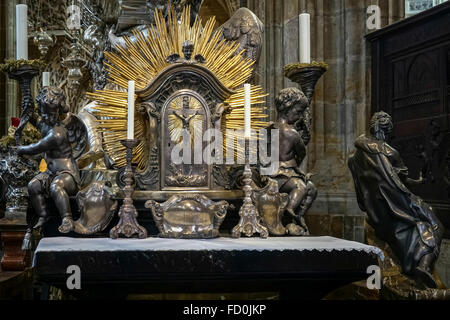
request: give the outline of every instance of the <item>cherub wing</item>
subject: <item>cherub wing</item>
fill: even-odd
[[[245,50],[246,52],[244,56],[256,62],[258,61],[261,54],[263,41],[264,24],[260,20],[252,11],[246,8],[239,8],[230,19],[220,27],[222,30],[222,39],[225,39],[229,41],[238,41],[240,44],[239,52]]]
[[[88,136],[86,127],[79,117],[71,113],[68,113],[66,118],[62,121],[67,130],[68,134],[69,141],[72,145],[74,159],[79,159],[85,151],[87,147],[88,143]]]

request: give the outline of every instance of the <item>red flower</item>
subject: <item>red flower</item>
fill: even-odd
[[[19,126],[20,122],[20,118],[12,117],[11,119],[11,123],[13,127],[17,128]]]

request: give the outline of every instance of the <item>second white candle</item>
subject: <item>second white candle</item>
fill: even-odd
[[[249,84],[244,84],[244,112],[245,132],[245,138],[251,138],[251,85]]]
[[[16,7],[16,59],[19,60],[21,59],[28,60],[28,38],[27,31],[28,33],[27,26],[27,5],[23,4],[17,4]]]
[[[299,17],[299,37],[300,63],[304,63],[311,64],[311,57],[310,22],[310,14],[306,13],[302,13]]]
[[[128,120],[127,125],[128,123],[127,134],[127,139],[129,140],[133,140],[134,138],[134,121],[135,101],[134,97],[135,95],[135,81],[129,81],[128,84]]]

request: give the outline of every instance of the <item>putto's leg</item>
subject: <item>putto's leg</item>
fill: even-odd
[[[287,228],[290,235],[299,236],[304,236],[309,235],[309,231],[303,218],[302,213],[302,205],[305,201],[308,192],[306,184],[299,178],[291,178],[279,191],[287,194],[288,192],[290,200],[286,210],[293,218],[293,223],[288,225]]]
[[[68,233],[72,231],[74,227],[73,225],[72,214],[70,206],[70,202],[69,195],[74,195],[77,190],[77,186],[72,176],[68,174],[62,174],[54,179],[51,184],[50,189],[50,194],[55,203],[59,213],[64,220],[58,230],[62,233]]]
[[[292,216],[300,218],[299,209],[300,205],[304,199],[307,194],[307,190],[306,186],[301,179],[295,178],[291,178],[283,187],[279,192],[288,193],[290,201],[286,209]]]
[[[306,196],[303,200],[300,206],[299,215],[303,217],[308,211],[317,197],[317,190],[315,186],[312,182],[308,182],[307,184],[306,191]]]
[[[42,183],[38,178],[33,178],[28,185],[28,192],[31,199],[32,206],[36,213],[39,218],[36,224],[32,229],[38,229],[42,227],[48,220],[48,212],[46,204],[45,193]]]

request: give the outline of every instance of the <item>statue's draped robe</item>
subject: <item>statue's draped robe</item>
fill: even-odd
[[[398,152],[386,143],[364,135],[355,142],[356,152],[349,160],[349,166],[354,179],[358,203],[362,211],[368,212],[368,222],[374,229],[378,238],[388,243],[396,256],[400,260],[404,274],[412,274],[423,256],[432,253],[438,254],[443,232],[443,227],[433,212],[431,207],[409,191],[404,183],[408,175],[408,170],[405,166]]]

